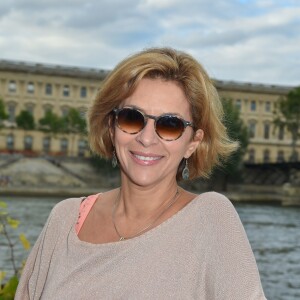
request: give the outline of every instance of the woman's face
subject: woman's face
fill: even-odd
[[[153,119],[148,119],[146,126],[139,132],[135,134],[129,134],[124,132],[116,126],[111,132],[112,139],[114,144],[121,169],[122,176],[122,180],[128,180],[140,186],[154,186],[157,184],[171,182],[176,179],[176,175],[179,164],[183,157],[188,158],[194,151],[202,139],[203,135],[202,130],[198,130],[193,138],[193,130],[189,125],[185,130],[181,137],[173,141],[166,141],[160,138],[155,131]],[[189,104],[183,91],[179,85],[175,82],[158,79],[142,79],[133,94],[122,102],[121,107],[134,107],[146,114],[157,116],[164,114],[174,114],[187,121],[192,121]]]

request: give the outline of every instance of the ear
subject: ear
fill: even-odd
[[[184,158],[189,158],[197,148],[199,144],[200,144],[203,139],[204,135],[204,133],[202,129],[198,129],[194,134],[193,138],[190,142],[184,155]]]

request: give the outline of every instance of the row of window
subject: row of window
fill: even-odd
[[[15,122],[16,112],[16,104],[14,103],[9,103],[7,107],[9,119],[10,122]],[[256,137],[257,125],[256,121],[249,121],[248,126],[248,127],[250,138],[254,138]],[[263,138],[265,139],[269,139],[271,135],[271,124],[267,122],[262,126],[264,126],[263,131]],[[30,103],[25,105],[26,109],[30,114],[34,115],[34,105]],[[284,137],[284,129],[283,127],[279,127],[278,132],[278,139],[283,141]],[[62,106],[61,109],[61,116],[65,116],[67,115],[70,108],[67,106]],[[53,111],[53,106],[48,104],[43,107],[44,111],[44,115],[49,111]],[[86,109],[84,108],[80,108],[79,110],[81,114],[82,117],[86,116],[85,115]]]
[[[276,160],[276,162],[282,163],[280,162],[286,162],[287,160],[291,161],[292,159],[291,157],[285,157],[284,152],[283,150],[278,150]],[[248,160],[249,163],[255,163],[256,161],[256,154],[255,149],[251,148],[248,153],[249,153]],[[263,152],[263,163],[269,163],[271,162],[270,155],[270,151],[269,149],[265,149]],[[298,161],[299,154],[296,151],[296,155],[293,159],[295,160]]]
[[[250,121],[248,125],[248,129],[250,137],[251,138],[255,138],[256,136],[257,125],[255,121]],[[265,139],[269,139],[271,135],[271,124],[267,122],[263,124],[263,138]],[[278,140],[283,140],[284,138],[284,127],[282,126],[278,128]]]
[[[17,85],[15,81],[11,80],[8,84],[8,91],[11,93],[15,93],[17,90]],[[53,84],[49,83],[48,83],[46,84],[45,85],[45,95],[51,96],[53,93]],[[32,82],[28,82],[27,85],[27,93],[30,94],[34,94],[35,92],[35,84]],[[62,96],[67,97],[71,96],[70,95],[70,86],[68,85],[64,85],[62,89]],[[80,97],[82,98],[86,98],[87,96],[87,87],[83,86],[81,86],[80,89]]]
[[[257,109],[257,101],[255,100],[251,100],[249,103],[249,105],[250,111],[255,112]],[[269,113],[270,111],[271,113],[271,102],[269,101],[265,101],[264,104],[264,111]],[[242,109],[242,101],[241,99],[237,99],[235,102],[236,107],[241,111]]]
[[[30,151],[33,150],[33,143],[34,141],[32,136],[28,135],[24,137],[23,144],[24,150]],[[80,156],[84,156],[85,152],[87,148],[87,142],[84,140],[79,140],[77,146],[77,154]],[[6,145],[7,149],[12,151],[15,150],[15,139],[13,134],[9,134],[6,138]],[[49,137],[44,137],[42,141],[42,148],[43,152],[48,153],[50,152],[51,148],[51,138]],[[63,138],[61,139],[60,140],[60,152],[63,154],[67,154],[69,149],[69,143],[68,139],[64,138]]]
[[[16,108],[17,104],[13,102],[11,102],[7,104],[7,106],[8,120],[11,122],[15,122],[16,116]],[[25,105],[25,109],[32,115],[34,115],[34,108],[35,108],[34,104],[30,103],[26,104]],[[60,108],[61,112],[61,116],[65,116],[68,114],[70,107],[66,106],[63,106]],[[53,110],[53,106],[49,104],[43,105],[44,115],[49,111],[51,111]],[[82,107],[78,109],[82,117],[84,117],[86,112],[86,108]]]

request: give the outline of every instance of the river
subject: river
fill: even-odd
[[[259,268],[263,287],[267,298],[274,300],[293,300],[300,299],[300,208],[283,207],[273,205],[251,204],[234,204],[244,225]],[[19,231],[24,231],[28,239],[33,243],[36,239],[43,226],[52,207],[62,199],[52,198],[33,198],[20,198],[2,197],[0,200],[5,200],[8,204],[8,208],[11,216],[21,221]],[[10,265],[8,257],[8,251],[4,249],[3,245],[4,239],[0,235],[0,270],[9,269]],[[16,256],[19,263],[28,256],[17,243],[16,250]]]

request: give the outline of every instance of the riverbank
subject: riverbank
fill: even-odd
[[[19,156],[0,156],[0,196],[47,197],[51,197],[64,198],[85,196],[102,192],[120,185],[120,180],[119,176],[104,169],[102,171],[96,170],[89,160],[77,158],[65,158],[60,160],[49,157],[41,157],[31,158]],[[281,181],[261,184],[262,178],[257,183],[252,179],[261,176],[260,172],[255,172],[245,171],[245,176],[244,184],[227,185],[227,192],[222,191],[231,201],[235,202],[268,203],[286,206],[300,206],[300,188],[296,176],[293,182]],[[198,194],[210,190],[209,184],[200,180],[182,183],[185,188]],[[214,185],[216,189],[219,185]],[[266,177],[267,174],[262,173]]]
[[[75,197],[87,196],[92,194],[96,194],[108,190],[104,188],[82,187],[72,187],[68,188],[62,187],[34,187],[30,188],[18,187],[0,187],[0,196],[9,196],[16,197],[20,196],[25,197],[39,197],[37,196],[46,197],[60,197],[64,198]]]
[[[0,187],[0,196],[4,197],[6,196],[21,197],[55,197],[59,198],[80,197],[107,191],[107,188],[99,187],[73,187],[69,188],[61,187],[11,187],[8,186],[4,187]],[[230,188],[230,190],[226,192],[221,192],[225,195],[233,202],[242,203],[260,203],[264,204],[266,203],[287,206],[300,206],[300,202],[297,197],[297,201],[288,203],[285,195],[281,193],[281,188],[272,187],[272,190],[264,188],[264,189],[258,186],[235,186]],[[192,191],[196,193],[202,193],[199,191]]]

